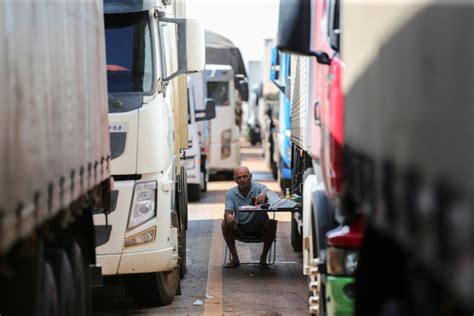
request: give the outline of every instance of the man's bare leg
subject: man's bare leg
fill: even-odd
[[[267,264],[267,256],[272,244],[275,239],[277,226],[277,221],[275,220],[270,220],[266,221],[263,227],[264,233],[264,244],[262,252],[260,259],[260,264],[266,266]]]
[[[230,251],[231,255],[231,263],[238,264],[240,263],[235,244],[235,238],[234,233],[236,225],[235,220],[232,218],[227,217],[227,213],[226,216],[224,220],[222,221],[221,226],[224,239]]]

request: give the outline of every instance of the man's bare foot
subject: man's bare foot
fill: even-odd
[[[262,255],[260,258],[259,267],[262,269],[269,269],[269,265],[266,260],[266,257],[265,259]]]
[[[240,266],[240,262],[238,261],[232,261],[230,262],[223,267],[228,268],[238,268],[236,267]]]
[[[259,264],[259,268],[263,270],[269,269],[270,268],[268,263],[264,262],[262,263],[261,261]]]

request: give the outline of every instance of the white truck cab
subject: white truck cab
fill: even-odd
[[[180,274],[185,268],[185,230],[183,209],[188,201],[182,192],[182,177],[178,176],[180,159],[179,148],[187,148],[180,143],[178,120],[182,117],[186,118],[187,113],[180,112],[179,99],[187,99],[176,96],[187,92],[177,90],[180,86],[176,83],[179,75],[204,70],[204,32],[202,26],[196,21],[175,17],[177,8],[168,1],[135,1],[105,0],[104,8],[107,72],[109,99],[109,128],[111,144],[111,172],[115,181],[111,211],[107,223],[111,227],[109,237],[97,249],[97,260],[105,276],[123,275],[129,291],[139,305],[148,306],[165,305],[171,303],[178,289]],[[104,225],[103,216],[94,218],[95,225]]]
[[[209,143],[209,120],[215,118],[216,114],[214,101],[206,97],[207,93],[204,77],[204,73],[200,72],[187,75],[188,93],[188,147],[181,156],[182,164],[186,167],[187,175],[188,196],[190,201],[199,201],[201,193],[207,191],[207,183],[209,179],[208,164],[207,160]]]
[[[209,169],[210,173],[224,172],[231,173],[235,167],[239,166],[241,162],[241,157],[239,144],[240,132],[238,125],[236,123],[236,116],[235,111],[236,105],[235,97],[236,93],[234,83],[234,73],[232,67],[228,65],[206,65],[205,75],[208,97],[213,99],[216,105],[216,118],[210,122],[210,146]]]

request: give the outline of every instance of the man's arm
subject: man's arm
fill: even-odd
[[[264,204],[267,199],[266,193],[269,191],[271,191],[265,185],[261,184],[259,184],[259,191],[260,193],[255,197],[256,204]]]
[[[233,211],[231,212],[235,213],[235,209],[234,202],[230,196],[230,192],[228,190],[225,195],[225,211]]]
[[[229,223],[234,224],[236,223],[235,216],[234,204],[232,200],[229,195],[229,192],[226,192],[225,197],[225,203],[224,220],[228,222]]]

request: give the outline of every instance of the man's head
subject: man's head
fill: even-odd
[[[250,187],[251,183],[252,176],[248,168],[244,166],[239,166],[234,169],[234,179],[240,189],[245,189]]]

